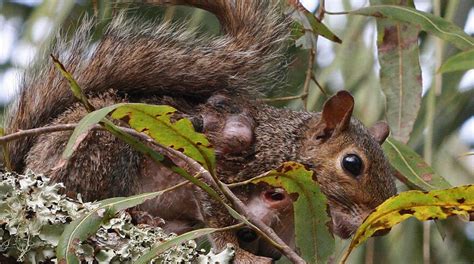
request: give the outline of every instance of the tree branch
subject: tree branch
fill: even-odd
[[[269,226],[252,214],[246,205],[231,191],[227,185],[221,182],[216,182],[210,173],[197,162],[180,152],[171,148],[169,148],[158,143],[147,135],[136,131],[130,128],[118,127],[122,131],[152,144],[158,148],[166,155],[177,158],[183,161],[193,170],[198,173],[207,181],[213,185],[213,187],[220,189],[233,205],[234,209],[248,220],[252,224],[257,227],[270,242],[275,242],[279,244],[277,247],[286,257],[294,263],[307,263],[282,240]],[[23,137],[34,136],[49,133],[74,130],[77,124],[61,124],[59,125],[55,125],[19,131],[5,136],[0,137],[0,145]],[[106,130],[100,125],[95,125],[90,129],[95,130]]]

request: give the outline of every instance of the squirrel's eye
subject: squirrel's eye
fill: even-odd
[[[362,161],[360,157],[354,154],[349,154],[345,156],[344,157],[342,161],[342,167],[351,174],[355,177],[360,175],[363,167]]]

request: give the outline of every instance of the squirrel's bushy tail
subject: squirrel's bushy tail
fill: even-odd
[[[91,33],[95,23],[90,19],[85,19],[70,41],[58,39],[51,51],[65,66],[86,93],[90,95],[99,94],[111,89],[127,95],[132,99],[150,94],[162,94],[194,96],[206,96],[218,90],[239,91],[260,91],[275,84],[283,75],[283,50],[288,32],[288,24],[286,19],[271,0],[154,0],[153,4],[184,4],[199,7],[214,13],[221,23],[222,35],[215,37],[199,37],[178,25],[151,23],[144,24],[135,19],[127,18],[122,14],[113,19],[101,40],[96,43],[91,43]],[[44,60],[35,68],[25,74],[19,94],[8,110],[5,127],[7,133],[43,126],[70,107],[75,101],[69,86],[50,60]],[[9,146],[10,157],[15,170],[22,170],[25,156],[35,139],[31,137],[12,142]]]

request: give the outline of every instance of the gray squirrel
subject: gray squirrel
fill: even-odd
[[[95,107],[99,108],[121,102],[140,102],[171,105],[191,118],[196,129],[205,133],[216,148],[218,177],[225,183],[232,183],[251,178],[279,166],[286,161],[300,162],[313,170],[324,194],[328,197],[332,233],[347,239],[375,207],[396,193],[391,168],[380,146],[388,135],[388,126],[381,122],[368,129],[352,116],[354,100],[348,92],[340,91],[326,102],[321,113],[314,113],[275,108],[263,103],[258,99],[261,91],[281,85],[286,71],[285,51],[289,42],[289,19],[272,0],[227,1],[184,0],[152,2],[184,4],[202,8],[216,15],[221,24],[222,35],[214,37],[199,37],[180,26],[164,23],[144,23],[121,14],[114,18],[99,41],[92,45],[90,36],[95,24],[92,19],[85,19],[70,42],[59,38],[51,50],[72,74]],[[26,168],[51,176],[54,181],[63,182],[71,195],[81,193],[85,200],[91,201],[116,196],[124,196],[166,188],[180,181],[180,177],[157,165],[105,131],[92,131],[81,144],[67,165],[58,169],[56,165],[72,132],[59,132],[19,139],[7,145],[13,169],[22,173]],[[19,94],[7,110],[5,128],[7,133],[54,124],[76,123],[88,112],[75,100],[67,82],[48,60],[40,62],[25,74]],[[144,204],[141,208],[152,215],[164,219],[169,231],[182,232],[201,226],[222,227],[235,222],[217,203],[191,186],[178,189],[170,195]],[[291,198],[282,190],[246,187],[233,190],[240,199],[291,245],[293,245]],[[220,249],[230,242],[237,246],[235,263],[264,263],[279,257],[279,253],[245,229],[220,233],[213,235],[213,246]]]

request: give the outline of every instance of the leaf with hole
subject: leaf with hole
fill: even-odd
[[[433,34],[462,50],[468,50],[474,48],[474,39],[453,23],[448,21],[441,17],[428,13],[417,10],[413,8],[393,5],[376,5],[349,12],[349,14],[353,14],[371,16],[381,19],[386,18],[408,23],[413,26],[419,27],[423,30]]]
[[[376,231],[390,228],[403,221],[409,218],[414,217],[421,221],[440,219],[445,219],[450,216],[459,215],[469,218],[469,213],[474,212],[474,185],[468,185],[442,190],[436,190],[428,192],[416,191],[409,191],[401,193],[387,200],[376,208],[363,222],[356,232],[342,260],[343,264],[352,250],[373,235]]]
[[[134,129],[139,132],[145,133],[162,145],[172,148],[181,152],[200,163],[204,168],[213,173],[215,166],[215,154],[213,149],[204,134],[195,132],[192,124],[187,118],[177,118],[175,114],[176,110],[170,106],[162,105],[130,104],[124,104],[116,109],[111,115],[113,118],[122,120],[129,124]]]
[[[421,105],[422,87],[422,82],[421,69],[419,61],[418,39],[419,27],[411,25],[405,22],[387,19],[377,19],[377,43],[378,57],[380,64],[380,85],[385,96],[386,100],[386,107],[385,111],[387,119],[391,129],[391,135],[402,142],[408,142],[410,134],[412,130]],[[372,0],[371,4],[397,3],[397,0]]]

